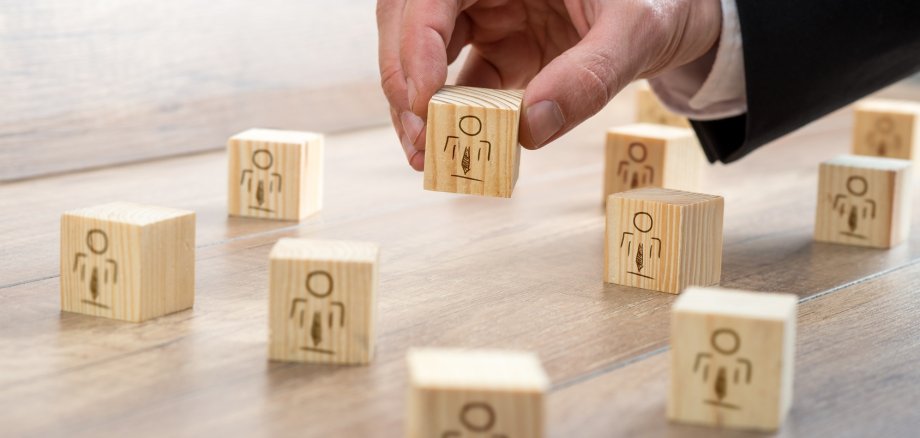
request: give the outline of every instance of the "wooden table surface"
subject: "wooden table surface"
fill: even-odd
[[[512,199],[488,199],[422,191],[422,177],[406,167],[394,134],[387,127],[327,137],[325,210],[301,223],[226,218],[224,153],[207,153],[0,185],[0,436],[316,436],[403,436],[405,412],[407,349],[422,346],[511,348],[536,351],[551,379],[546,422],[551,437],[628,436],[709,436],[714,430],[667,423],[664,412],[667,393],[669,308],[676,296],[602,283],[604,221],[601,191],[604,128],[632,120],[632,96],[627,91],[600,115],[545,150],[523,153],[520,179]],[[723,287],[786,292],[800,295],[794,403],[780,436],[915,436],[920,420],[920,192],[913,196],[913,235],[907,243],[886,251],[812,242],[818,162],[849,149],[851,113],[845,109],[734,164],[707,168],[703,191],[726,197]],[[59,312],[59,218],[62,211],[115,200],[133,201],[195,210],[198,215],[196,300],[195,309],[137,324]],[[274,241],[287,236],[374,241],[381,246],[377,355],[370,367],[340,367],[268,362],[267,357],[267,256]],[[914,89],[887,91],[888,95],[917,95]]]

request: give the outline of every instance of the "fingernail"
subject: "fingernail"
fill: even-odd
[[[405,111],[400,114],[400,119],[405,135],[413,146],[416,142],[421,133],[424,129],[425,125],[424,121],[419,117],[410,111]]]
[[[414,109],[414,103],[417,96],[417,90],[412,79],[410,77],[407,81],[407,87],[409,107],[410,109]]]
[[[560,130],[565,122],[564,116],[558,104],[553,101],[545,100],[529,106],[526,112],[526,116],[530,131],[531,137],[536,148],[541,147],[546,141]]]

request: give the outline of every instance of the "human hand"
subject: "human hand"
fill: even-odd
[[[649,77],[699,59],[716,45],[721,29],[721,0],[378,0],[379,61],[383,88],[391,107],[391,117],[410,165],[418,171],[424,166],[425,121],[429,99],[446,83],[448,64],[453,63],[465,45],[473,46],[457,80],[458,84],[489,88],[525,88],[519,132],[520,142],[525,148],[536,149],[557,138],[599,111],[626,85],[637,78]]]

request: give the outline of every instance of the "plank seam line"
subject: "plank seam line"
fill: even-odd
[[[565,380],[551,386],[549,393],[553,393],[593,379],[595,378],[669,351],[670,345],[654,349],[638,355],[594,370],[580,376]],[[800,305],[815,300],[839,291],[856,285],[876,279],[902,269],[905,269],[918,264],[920,260],[915,260],[905,264],[874,273],[858,279],[800,298],[797,305]]]

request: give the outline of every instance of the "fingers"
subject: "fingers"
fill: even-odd
[[[616,21],[598,22],[578,44],[561,54],[544,67],[532,80],[525,91],[520,131],[521,144],[528,149],[536,149],[562,135],[602,109],[612,97],[634,78],[645,61],[644,50],[635,42],[642,41],[640,28],[624,20],[636,20],[620,16],[615,17]]]
[[[428,102],[437,90],[445,84],[447,78],[448,48],[461,8],[460,2],[455,0],[407,0],[401,26],[399,50],[402,68],[406,74],[407,95],[409,108],[413,113],[422,118],[426,116]]]
[[[468,55],[463,67],[460,72],[457,78],[457,84],[461,85],[486,88],[502,89],[502,79],[497,67],[486,59],[478,50],[473,49]]]

